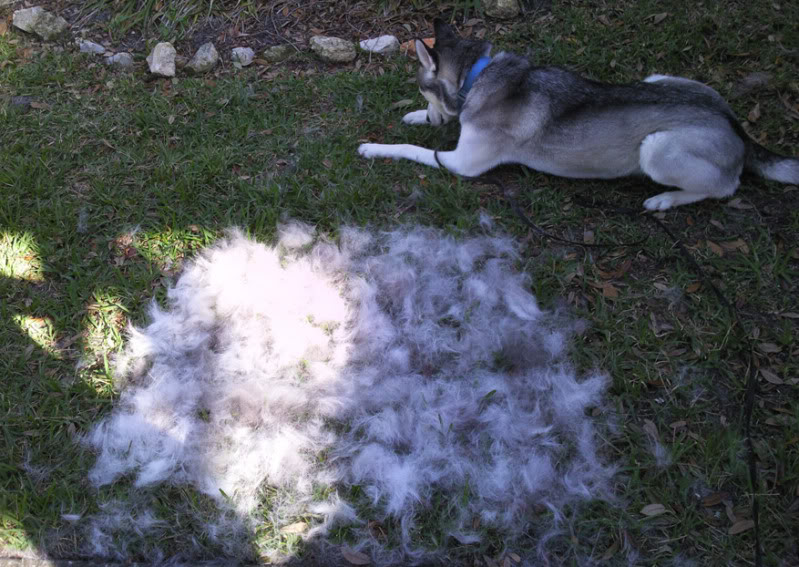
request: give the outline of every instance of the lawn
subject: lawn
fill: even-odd
[[[606,244],[602,249],[565,245],[528,229],[495,186],[465,181],[413,163],[362,160],[355,151],[362,141],[448,147],[457,137],[457,124],[437,130],[404,126],[399,119],[423,103],[414,83],[415,62],[402,54],[380,59],[362,54],[354,65],[327,66],[302,49],[284,64],[257,64],[237,72],[225,61],[214,74],[148,81],[141,52],[134,72],[117,71],[67,45],[39,42],[7,26],[0,28],[0,478],[0,556],[40,552],[56,558],[85,558],[91,546],[71,515],[91,516],[109,502],[135,493],[125,482],[96,490],[86,480],[95,457],[75,441],[111,409],[117,398],[111,360],[123,348],[127,324],[145,324],[150,300],[163,301],[183,262],[236,225],[263,242],[272,241],[279,219],[299,219],[335,236],[343,224],[387,228],[403,223],[428,224],[458,235],[478,231],[482,212],[519,241],[534,294],[545,309],[566,308],[589,325],[574,342],[572,356],[581,371],[602,370],[613,379],[608,398],[617,422],[605,456],[618,464],[617,501],[576,508],[567,519],[568,532],[549,545],[552,564],[745,565],[754,563],[753,496],[759,502],[759,533],[766,565],[799,565],[799,342],[799,189],[748,177],[729,202],[704,201],[658,216],[738,312],[738,322],[665,232],[644,217],[618,214],[616,208],[637,208],[660,189],[646,180],[591,181],[560,179],[515,166],[498,171],[530,218],[550,233],[569,240]],[[704,80],[727,98],[751,136],[775,151],[799,156],[799,4],[767,0],[687,3],[647,1],[557,2],[507,23],[489,22],[458,4],[454,24],[467,34],[483,34],[499,48],[525,53],[540,63],[566,66],[599,80],[630,82],[656,72]],[[158,537],[131,538],[129,560],[152,560],[155,548],[171,556],[199,542],[193,561],[224,556],[225,548],[178,511],[215,506],[189,486],[158,486],[135,495],[171,526]],[[536,540],[528,548],[504,549],[500,535],[487,532],[482,544],[471,547],[447,540],[437,525],[447,510],[435,509],[419,519],[419,545],[443,548],[454,564],[485,564],[535,556]],[[303,556],[303,541],[268,524],[269,487],[264,488],[263,515],[250,537],[251,561],[275,551]],[[431,26],[432,11],[378,2],[356,4],[364,21],[381,13],[387,30],[407,19]],[[751,365],[758,381],[751,426],[759,483],[751,486],[743,431],[745,387]],[[189,45],[192,29],[153,26],[149,33]],[[236,21],[257,22],[258,7],[247,3]],[[99,23],[114,37],[124,37],[118,18]],[[263,6],[264,12],[302,2]],[[769,75],[752,87],[753,73]],[[29,106],[14,103],[18,96],[29,97]],[[320,14],[334,4],[319,2]],[[11,10],[0,7],[0,23]],[[335,537],[347,543],[346,528]]]

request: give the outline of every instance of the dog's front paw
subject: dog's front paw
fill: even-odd
[[[403,117],[402,122],[408,124],[416,125],[429,123],[428,118],[428,114],[426,109],[422,109],[408,113]]]
[[[368,159],[382,157],[380,150],[381,145],[378,144],[365,143],[360,145],[358,149],[358,153],[363,157]]]

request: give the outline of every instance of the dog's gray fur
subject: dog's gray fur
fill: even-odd
[[[446,23],[435,20],[436,46],[431,50],[421,41],[415,42],[421,66],[418,75],[420,90],[430,104],[427,109],[408,113],[403,119],[404,123],[438,125],[458,117],[462,127],[456,150],[438,152],[412,145],[361,144],[358,152],[365,157],[405,158],[435,167],[440,164],[458,174],[475,177],[502,163],[520,163],[540,171],[572,178],[613,178],[644,173],[658,183],[682,190],[666,192],[644,201],[648,210],[661,210],[710,198],[729,198],[738,188],[742,171],[747,170],[768,179],[786,183],[799,183],[799,160],[775,154],[753,141],[743,130],[727,102],[712,87],[684,78],[654,75],[633,84],[622,85],[599,83],[558,67],[540,67],[519,56],[504,52],[498,53],[476,79],[459,112],[457,95],[475,61],[491,52],[491,43],[460,39]]]

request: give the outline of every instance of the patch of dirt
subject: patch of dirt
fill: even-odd
[[[177,37],[177,33],[166,39],[172,41],[179,54],[189,57],[205,42],[213,42],[223,60],[228,60],[232,47],[249,47],[257,52],[274,45],[289,44],[299,50],[306,50],[312,35],[327,35],[357,41],[387,34],[395,35],[401,42],[432,35],[432,21],[436,16],[455,17],[457,24],[469,23],[470,32],[481,36],[494,27],[494,23],[472,14],[446,12],[440,13],[434,2],[420,9],[416,9],[404,2],[377,2],[365,0],[350,2],[330,0],[288,0],[266,3],[259,3],[255,14],[235,5],[223,13],[217,11]],[[110,25],[113,14],[110,9],[92,9],[83,2],[72,0],[41,0],[37,4],[63,17],[73,26],[72,35],[98,42],[115,51],[146,52],[148,42],[164,39],[157,32],[159,21],[151,23],[148,30],[132,30],[123,37],[113,37]],[[524,2],[526,12],[546,9],[546,2]],[[382,3],[390,7],[384,9]]]

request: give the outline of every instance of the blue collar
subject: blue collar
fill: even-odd
[[[491,62],[493,58],[485,56],[477,60],[471,69],[459,91],[457,96],[458,100],[458,111],[460,112],[467,95],[479,75]]]

